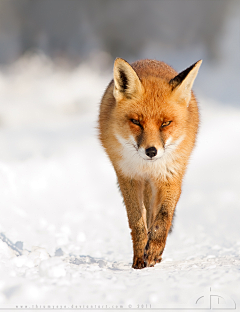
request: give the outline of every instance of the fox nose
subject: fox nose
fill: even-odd
[[[145,151],[146,155],[151,158],[155,157],[157,154],[157,149],[153,146],[154,147],[147,148]]]

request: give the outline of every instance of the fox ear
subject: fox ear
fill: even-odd
[[[120,58],[115,59],[113,74],[114,72],[114,89],[113,94],[116,100],[120,101],[124,98],[130,99],[131,98],[136,97],[142,93],[143,91],[143,87],[141,82],[137,74],[128,62]]]
[[[177,101],[181,103],[185,103],[188,107],[189,102],[191,98],[191,92],[192,86],[197,75],[199,69],[202,62],[202,60],[199,60],[199,61],[195,63],[191,66],[185,70],[183,71],[172,79],[171,79],[169,83],[172,87],[172,91]]]

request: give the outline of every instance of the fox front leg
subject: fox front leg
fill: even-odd
[[[128,216],[129,226],[131,230],[131,234],[133,243],[133,253],[134,251],[133,259],[133,263],[132,267],[136,269],[141,269],[145,267],[144,256],[144,249],[146,245],[148,237],[147,236],[146,217],[146,213],[145,208],[143,202],[143,182],[132,179],[129,179],[118,173],[118,181],[120,189],[122,193]]]
[[[156,199],[156,206],[158,203],[159,210],[154,221],[152,223],[150,228],[148,232],[148,240],[145,248],[144,255],[145,265],[148,267],[154,266],[156,263],[160,262],[162,258],[162,254],[164,250],[168,234],[172,224],[172,220],[175,208],[176,205],[180,196],[181,190],[180,188],[174,188],[172,191],[170,186],[166,186],[160,190],[162,192],[158,192]],[[160,197],[162,199],[160,202]]]

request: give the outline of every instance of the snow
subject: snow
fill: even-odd
[[[8,70],[2,69],[0,76],[1,117],[0,140],[0,203],[1,209],[0,232],[0,307],[33,306],[47,305],[70,308],[74,305],[79,308],[104,307],[110,309],[122,307],[126,309],[137,308],[145,309],[156,308],[183,309],[196,307],[195,301],[206,293],[223,294],[225,301],[211,301],[216,306],[235,303],[239,309],[240,271],[240,238],[239,234],[240,178],[240,110],[236,107],[222,104],[198,94],[201,111],[201,127],[196,148],[192,156],[184,182],[183,192],[177,207],[173,233],[168,238],[162,262],[154,267],[141,270],[132,269],[132,246],[126,213],[116,183],[115,173],[97,138],[96,123],[100,98],[111,77],[109,73],[103,74],[85,65],[72,70],[60,69],[43,56],[24,58]],[[200,299],[197,304],[204,309],[207,303]]]

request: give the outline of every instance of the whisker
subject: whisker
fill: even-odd
[[[133,144],[129,142],[126,142],[125,145],[127,145],[131,147],[134,147],[135,150],[138,151],[138,148]]]

